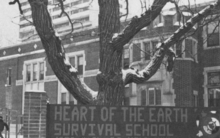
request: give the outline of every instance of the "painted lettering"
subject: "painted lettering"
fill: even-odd
[[[90,107],[89,108],[91,112],[91,121],[94,121],[94,110],[97,108],[94,106]]]
[[[55,131],[54,135],[57,136],[61,136],[61,130],[62,132],[61,127],[61,123],[54,123],[54,131]]]
[[[70,108],[70,106],[63,106],[63,121],[70,121],[70,119],[71,118],[67,117],[68,113],[68,111]]]
[[[150,108],[149,111],[149,121],[152,122],[156,122],[156,119],[153,119],[154,113],[153,112],[157,109],[155,108]]]
[[[144,109],[143,107],[139,107],[138,110],[138,116],[137,114],[138,118],[137,121],[140,122],[144,122],[144,119],[141,117],[143,117],[143,113]]]
[[[62,106],[55,106],[55,110],[54,117],[56,118],[53,118],[57,121],[61,121],[62,119]]]
[[[121,108],[123,112],[123,121],[127,121],[126,114],[127,116],[128,107],[123,107]]]
[[[133,135],[132,131],[133,129],[132,128],[132,124],[126,124],[126,136],[132,136]]]
[[[80,109],[80,121],[87,121],[86,116],[86,115],[88,111],[86,107],[82,106]]]
[[[181,111],[181,122],[183,122],[187,123],[188,121],[188,111],[185,107],[185,112],[183,108]]]
[[[166,122],[172,122],[171,118],[172,112],[173,111],[169,108],[165,108]]]

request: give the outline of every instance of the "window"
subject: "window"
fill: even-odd
[[[60,10],[60,7],[57,7],[53,8],[53,11],[57,11]]]
[[[52,19],[56,19],[59,18],[59,15],[56,15],[52,16]]]
[[[220,70],[219,72],[217,71],[215,72],[209,72],[207,73],[208,77],[208,85],[212,87],[220,87]]]
[[[45,71],[44,70],[44,62],[35,62],[37,63],[26,64],[26,82],[37,81],[43,80],[44,78]]]
[[[157,44],[159,43],[157,42],[159,41],[156,40],[152,41],[152,55],[155,53]]]
[[[181,58],[183,53],[182,52],[182,40],[180,43],[179,41],[176,45],[176,56],[180,58]]]
[[[31,79],[31,65],[29,64],[27,65],[26,66],[26,82],[29,82]]]
[[[31,23],[27,23],[20,25],[20,28],[23,28],[31,25]]]
[[[211,24],[210,22],[207,26],[207,31],[206,29],[207,35],[207,47],[219,46],[219,25],[217,23],[213,22]]]
[[[69,103],[70,105],[74,105],[78,103],[77,102],[74,97],[70,94],[69,95]]]
[[[7,70],[7,80],[6,85],[9,86],[10,86],[12,81],[11,80],[12,75],[11,77],[12,73],[11,75],[12,70],[13,69],[9,68]]]
[[[55,4],[59,2],[59,0],[53,0],[53,4]]]
[[[185,23],[186,23],[188,19],[191,19],[189,18],[193,15],[189,12],[181,12],[181,14],[177,12],[174,16],[173,23],[173,25],[177,26],[181,26]]]
[[[193,95],[194,103],[194,107],[198,107],[198,91],[194,90],[193,91]]]
[[[83,56],[81,55],[79,56],[77,56],[77,65],[78,63],[77,67],[78,73],[79,75],[83,75]]]
[[[89,7],[85,7],[83,8],[82,8],[74,10],[71,11],[71,14],[75,14],[81,12],[89,10]]]
[[[28,5],[28,2],[25,2],[21,3],[21,7],[22,6]]]
[[[69,57],[70,64],[77,69],[78,73],[78,75],[81,75],[82,76],[84,72],[84,68],[83,70],[84,66],[84,60],[83,55],[75,55],[77,56],[73,56]]]
[[[68,94],[64,93],[61,93],[61,104],[66,104],[67,99],[66,101],[66,95]]]
[[[156,47],[159,41],[158,40],[154,40],[152,41],[145,42],[143,43],[144,47],[144,59],[146,60],[150,60],[150,57],[152,57],[156,50]]]
[[[59,24],[54,26],[56,29],[59,28],[69,26],[69,22],[64,22],[66,23]]]
[[[59,83],[61,86],[59,90],[58,97],[58,103],[61,104],[65,104],[76,105],[77,104],[77,100],[73,97],[63,85],[59,82]]]
[[[38,58],[40,59],[29,60],[24,62],[23,70],[24,74],[23,75],[24,84],[24,88],[25,92],[27,90],[42,90],[43,92],[44,88],[45,71],[46,70],[45,67],[45,63],[44,58]]]
[[[130,54],[129,48],[125,48],[124,50],[123,57],[123,67],[124,69],[128,69],[129,67],[129,63],[130,65],[129,60],[130,55],[129,52]]]
[[[83,0],[83,3],[89,2],[91,0]]]
[[[150,42],[145,42],[144,45],[145,59],[146,60],[150,60],[151,54]]]
[[[40,67],[39,72],[39,80],[44,80],[44,63],[42,62],[41,61],[40,65],[39,69]]]
[[[161,86],[157,84],[148,84],[146,85],[147,84],[143,85],[141,89],[140,88],[141,98],[141,105],[143,105],[156,106],[161,105]],[[150,85],[150,87],[147,87],[147,85]]]
[[[164,20],[162,15],[160,13],[153,22],[153,27],[159,27],[163,26],[163,21],[164,23],[163,19]]]
[[[38,68],[37,67],[37,63],[34,63],[33,66],[33,81],[36,81],[37,79],[37,74]]]
[[[218,88],[212,88],[208,89],[208,106],[211,107],[220,107],[220,87]]]
[[[24,10],[23,9],[23,14],[27,13],[27,12],[31,11],[31,8],[29,8]]]
[[[149,88],[148,91],[148,97],[149,99],[148,98],[149,104],[150,105],[161,105],[161,92],[160,88],[156,88],[158,87],[154,88]]]
[[[196,50],[196,42],[191,39],[185,39],[185,57],[188,58],[196,58],[196,53],[197,55]]]
[[[214,72],[209,72],[207,73],[208,91],[208,103],[209,107],[215,106],[214,107],[218,106],[219,108],[220,104],[220,71],[214,71],[216,72],[212,71]]]

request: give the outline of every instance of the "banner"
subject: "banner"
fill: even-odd
[[[220,109],[200,108],[165,107],[133,106],[89,106],[67,105],[48,105],[47,122],[47,138],[198,138],[220,138]]]

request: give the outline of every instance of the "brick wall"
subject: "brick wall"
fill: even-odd
[[[24,138],[45,138],[46,136],[46,106],[47,96],[45,92],[25,92],[25,96],[24,115]]]
[[[184,60],[177,60],[175,61],[174,74],[174,80],[173,87],[176,95],[175,104],[176,106],[189,107],[194,106],[193,101],[193,85],[194,79],[193,81],[194,76],[192,70],[193,66],[193,62],[192,61]]]

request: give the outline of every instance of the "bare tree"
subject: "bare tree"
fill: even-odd
[[[132,69],[123,70],[121,67],[122,61],[123,47],[143,28],[150,25],[154,19],[158,16],[163,8],[169,0],[155,0],[150,8],[145,11],[140,17],[133,17],[128,25],[120,33],[120,19],[119,4],[118,0],[97,0],[100,8],[99,16],[100,48],[100,61],[99,72],[97,76],[97,81],[99,85],[99,90],[97,93],[92,90],[77,77],[77,71],[67,60],[60,38],[56,35],[52,25],[52,21],[47,9],[48,0],[28,0],[31,6],[33,23],[41,40],[47,56],[49,64],[50,64],[55,74],[60,81],[75,98],[82,104],[95,104],[118,105],[123,105],[124,93],[124,86],[130,83],[142,83],[151,78],[156,72],[160,66],[165,55],[170,56],[170,61],[172,64],[173,53],[170,49],[171,46],[176,43],[186,35],[196,23],[201,21],[215,10],[220,9],[220,1],[210,5],[195,15],[166,40],[158,44],[153,57],[149,63],[144,69],[139,71]]]

